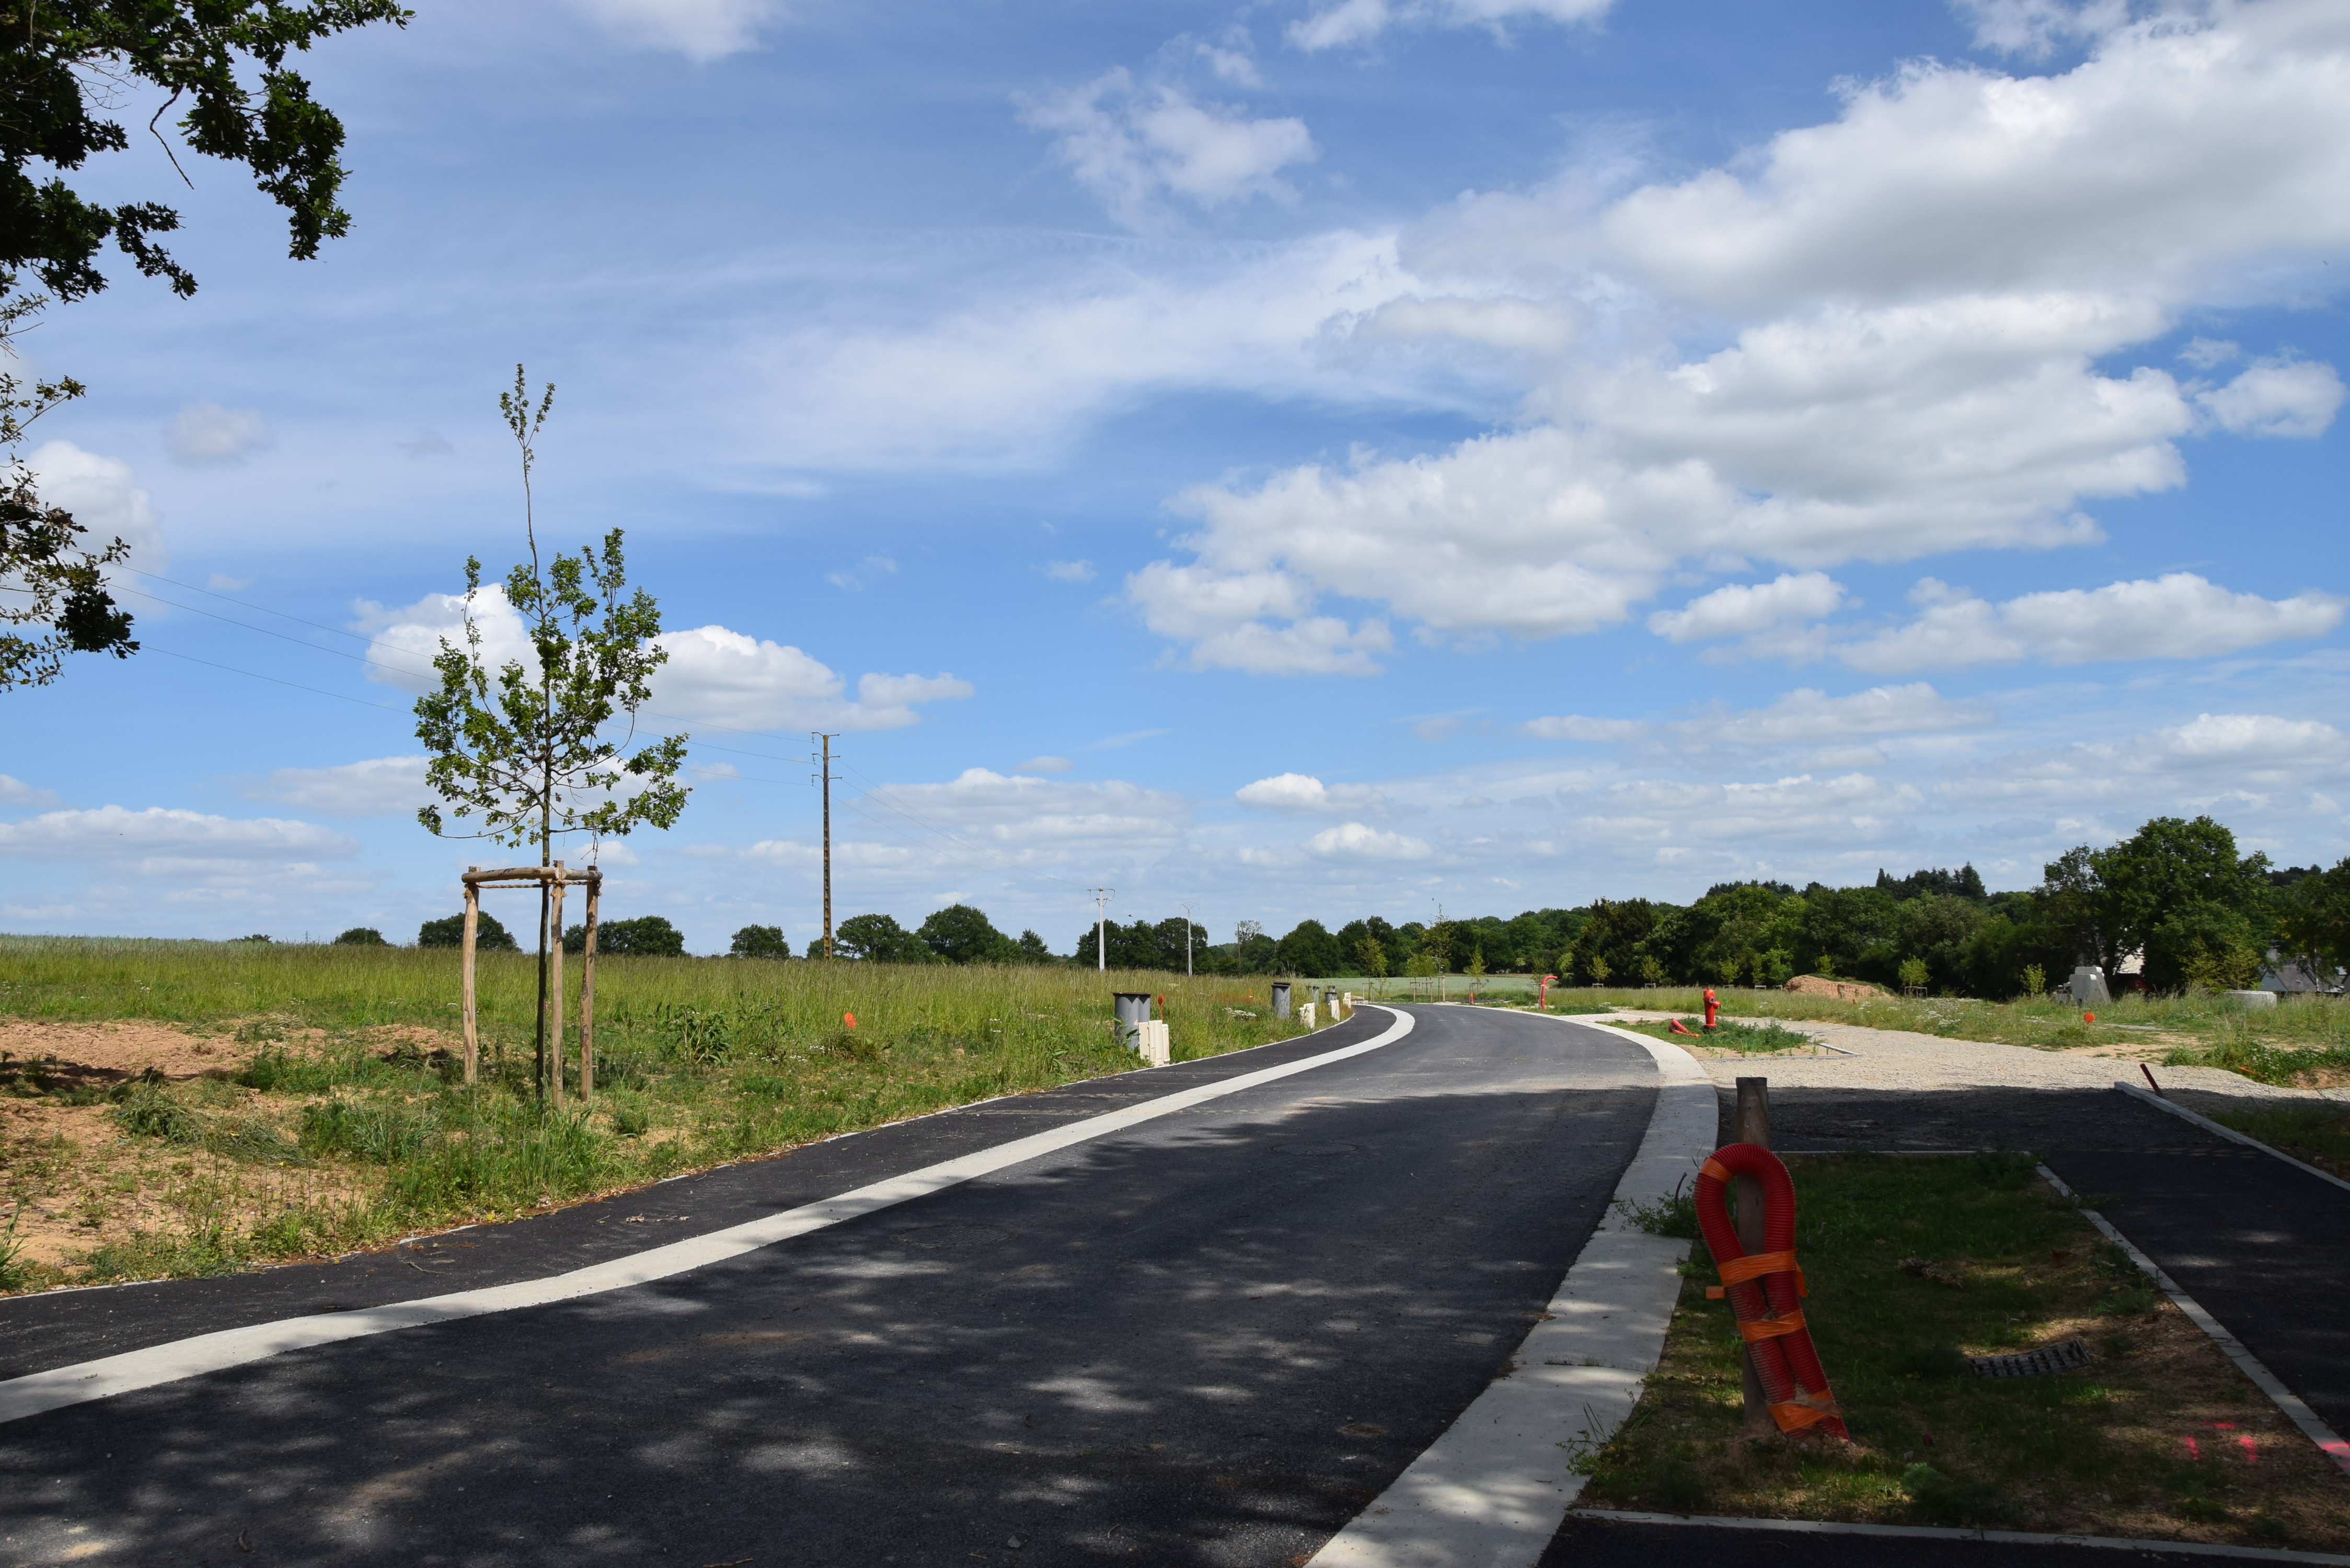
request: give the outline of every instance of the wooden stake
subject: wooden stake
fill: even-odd
[[[1732,1140],[1771,1148],[1771,1134],[1767,1077],[1737,1077]],[[1765,1251],[1764,1200],[1759,1180],[1742,1175],[1735,1178],[1740,1247],[1750,1256]],[[1742,1355],[1744,1427],[1751,1433],[1776,1429],[1768,1410],[1768,1401],[1748,1346]]]
[[[580,1090],[583,1103],[592,1101],[594,1087],[592,1044],[595,966],[600,886],[600,870],[593,870],[587,881],[580,1011]]]
[[[547,1059],[550,1065],[554,1104],[559,1111],[565,1104],[565,1075],[562,1047],[563,997],[563,904],[566,884],[558,877],[548,884],[551,899],[551,928],[549,984]],[[555,862],[558,873],[564,863]]]
[[[475,960],[479,890],[471,880],[463,885],[464,912],[462,946],[461,985],[464,1060],[464,1081],[469,1086],[477,1081],[478,1052]]]

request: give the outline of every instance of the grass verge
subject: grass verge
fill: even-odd
[[[1938,1159],[1812,1156],[1791,1160],[1799,1191],[1799,1248],[1811,1291],[1805,1312],[1855,1440],[1743,1435],[1737,1339],[1726,1304],[1704,1299],[1711,1267],[1691,1263],[1661,1363],[1630,1420],[1585,1464],[1593,1476],[1583,1506],[1674,1512],[1908,1524],[1955,1525],[2335,1551],[2350,1547],[2350,1480],[2291,1426],[2210,1343],[2015,1154]],[[2077,1339],[2092,1352],[2089,1366],[2054,1376],[1978,1379],[1965,1360]],[[1680,1214],[1659,1210],[1656,1227],[1671,1234]]]
[[[1112,990],[1161,994],[1177,1060],[1209,1056],[1296,1035],[1301,1025],[1272,1018],[1258,982],[1044,968],[966,968],[692,959],[606,959],[598,963],[598,1096],[557,1113],[532,1095],[532,962],[484,954],[482,975],[483,1080],[463,1085],[452,1025],[458,961],[453,951],[16,940],[1,944],[0,1040],[37,1041],[38,1054],[0,1055],[0,1290],[225,1272],[261,1262],[339,1252],[435,1226],[503,1218],[980,1099],[1124,1071],[1138,1064],[1112,1033]],[[140,1051],[174,1068],[141,1068]]]
[[[1668,1023],[1622,1021],[1616,1025],[1695,1049],[1702,1047],[1744,1054],[1773,1054],[1791,1051],[1814,1052],[1816,1048],[1810,1037],[1785,1028],[1774,1021],[1757,1025],[1720,1019],[1714,1031],[1704,1031],[1701,1013],[1681,1020],[1695,1037],[1673,1033]]]

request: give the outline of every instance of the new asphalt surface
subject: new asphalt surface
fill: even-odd
[[[1438,1006],[1395,1043],[694,1272],[602,1295],[317,1347],[0,1426],[0,1561],[27,1563],[440,1564],[1138,1563],[1276,1564],[1311,1553],[1454,1419],[1499,1369],[1587,1238],[1648,1123],[1656,1075],[1644,1051],[1607,1033],[1523,1016]],[[775,1211],[1061,1122],[1378,1034],[1390,1020],[1368,1007],[1351,1023],[1291,1044],[972,1107],[543,1218],[334,1266],[0,1303],[0,1354],[20,1373],[242,1324],[532,1277]]]

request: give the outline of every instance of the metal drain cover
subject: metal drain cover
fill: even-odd
[[[2008,1378],[2043,1376],[2067,1371],[2087,1365],[2091,1357],[2085,1345],[2076,1339],[2022,1353],[1967,1358],[1976,1376],[1985,1378]]]
[[[1331,1141],[1316,1142],[1294,1142],[1274,1146],[1274,1152],[1298,1156],[1335,1156],[1359,1152],[1362,1147],[1349,1143]]]
[[[932,1250],[967,1250],[996,1245],[1013,1239],[1016,1233],[1010,1229],[983,1223],[951,1223],[919,1228],[896,1233],[895,1241],[903,1245]]]

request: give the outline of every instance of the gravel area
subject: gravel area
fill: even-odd
[[[2114,1048],[2058,1052],[1850,1025],[1782,1020],[1781,1026],[1848,1055],[1704,1055],[1699,1059],[1723,1094],[1725,1137],[1736,1077],[1761,1075],[1771,1082],[1774,1145],[1783,1147],[1963,1148],[1997,1145],[2020,1148],[2196,1147],[2220,1141],[2189,1124],[2113,1091],[2117,1079],[2143,1082],[2141,1057]],[[2326,1100],[2350,1104],[2350,1089],[2303,1090],[2268,1086],[2220,1068],[2156,1066],[2150,1069],[2164,1093],[2205,1116],[2230,1106]],[[1663,1021],[1683,1013],[1623,1010],[1592,1022]]]

